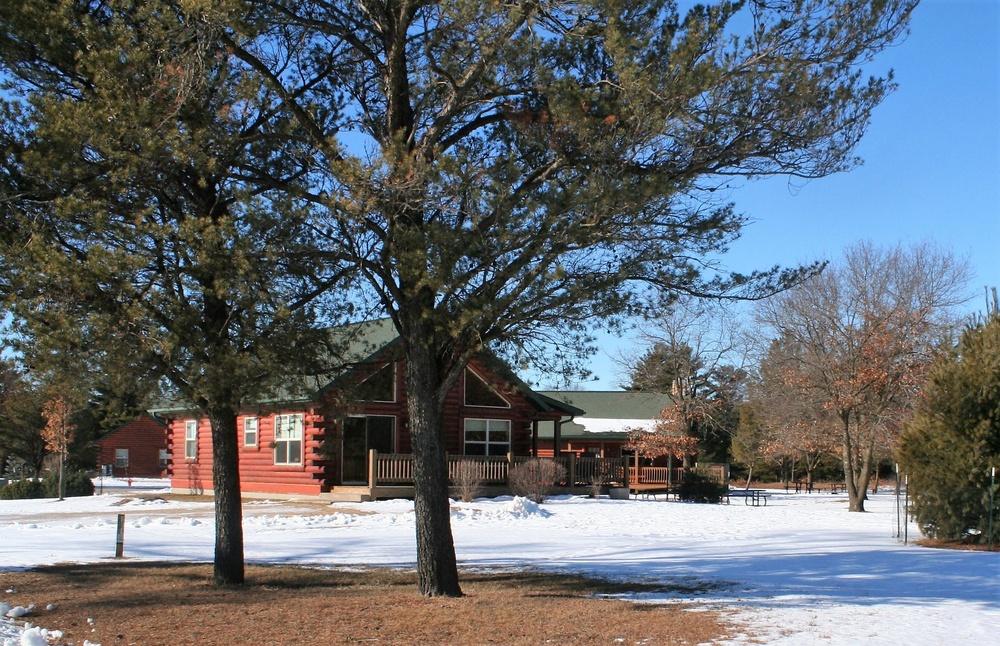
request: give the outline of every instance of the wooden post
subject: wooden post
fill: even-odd
[[[116,539],[115,558],[123,558],[124,544],[125,514],[117,514],[117,530]]]
[[[571,487],[575,486],[576,482],[576,452],[569,452],[567,486]]]
[[[374,448],[369,451],[368,473],[367,477],[368,485],[370,491],[374,491],[377,483],[377,466],[378,452]]]

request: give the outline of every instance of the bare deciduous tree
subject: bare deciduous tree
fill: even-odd
[[[675,455],[683,458],[685,467],[692,467],[692,457],[702,451],[721,461],[726,461],[731,436],[738,422],[737,404],[743,397],[743,383],[745,378],[742,328],[732,309],[722,302],[685,298],[673,304],[669,312],[643,331],[640,338],[651,345],[642,356],[620,358],[619,363],[629,369],[631,380],[626,389],[653,392],[670,392],[673,402],[661,412],[656,431],[647,437],[635,433],[629,444],[650,458],[656,455]],[[678,442],[678,437],[691,438],[686,442]]]
[[[46,445],[47,450],[56,455],[58,462],[58,500],[63,500],[65,495],[64,484],[64,469],[69,445],[73,439],[76,427],[70,419],[74,411],[71,403],[63,397],[57,396],[44,404],[42,414],[47,421],[41,433]]]
[[[967,261],[929,244],[881,249],[870,243],[860,243],[846,250],[843,260],[799,286],[765,301],[757,312],[760,320],[782,341],[772,357],[789,394],[818,417],[828,413],[837,420],[840,450],[851,511],[864,511],[864,500],[877,449],[894,445],[902,420],[908,415],[937,342],[955,321],[954,307],[965,301],[970,271]]]

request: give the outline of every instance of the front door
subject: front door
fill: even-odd
[[[391,416],[367,416],[365,417],[349,417],[344,420],[343,433],[343,457],[342,484],[367,484],[368,466],[368,452],[373,449],[381,453],[394,453],[395,418]]]

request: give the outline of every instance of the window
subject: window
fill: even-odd
[[[395,402],[395,364],[389,363],[356,386],[352,397],[358,401],[385,402]]]
[[[159,449],[159,466],[162,470],[169,466],[169,453],[167,449]]]
[[[510,420],[465,419],[465,455],[479,455],[502,456],[510,452]]]
[[[129,464],[129,450],[126,448],[119,448],[115,450],[115,467],[123,469],[128,468]]]
[[[465,373],[465,405],[468,406],[502,408],[510,408],[510,404],[490,387],[487,383],[470,370],[467,369]]]
[[[244,426],[243,445],[250,447],[256,446],[258,441],[258,417],[246,417],[244,420]]]
[[[197,420],[187,420],[185,423],[185,445],[184,454],[186,459],[192,460],[197,459],[197,438],[198,440]]]
[[[302,438],[303,418],[302,414],[291,414],[289,415],[275,415],[274,460],[275,464],[302,464]]]

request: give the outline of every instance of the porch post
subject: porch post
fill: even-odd
[[[531,421],[532,434],[531,453],[532,457],[537,458],[538,456],[538,439],[539,421],[536,417]]]
[[[368,487],[372,490],[376,487],[377,471],[376,466],[378,458],[378,452],[374,449],[369,450],[368,474],[367,478],[368,482]]]
[[[571,487],[575,486],[576,482],[576,452],[569,452],[567,486]]]
[[[562,420],[554,420],[553,445],[553,457],[557,458],[560,456],[561,438],[561,430]]]

